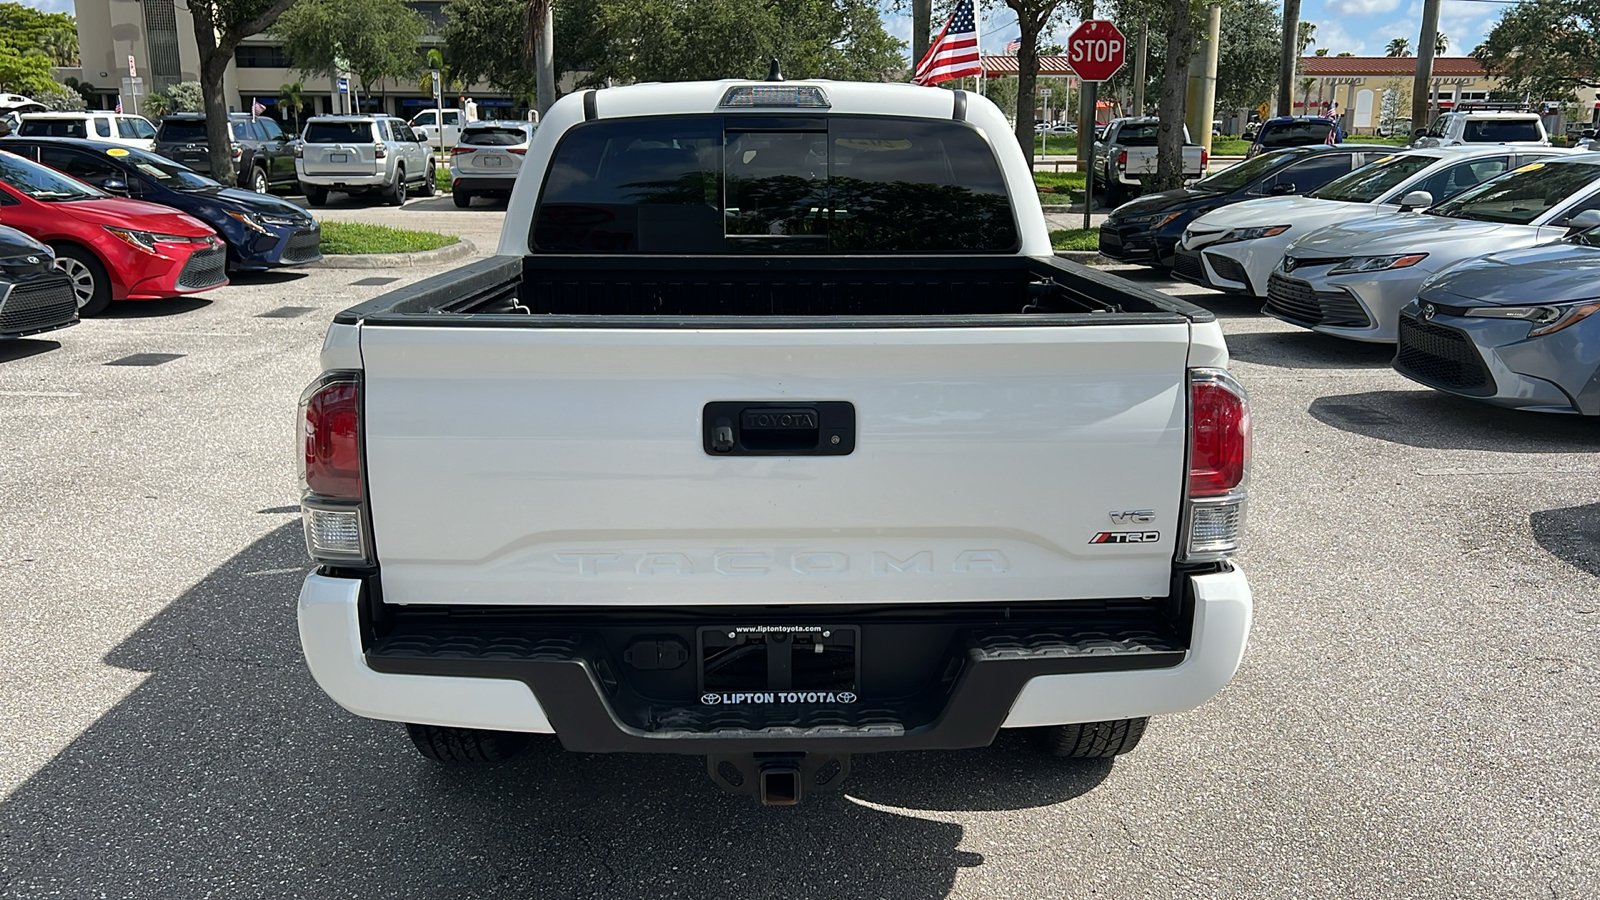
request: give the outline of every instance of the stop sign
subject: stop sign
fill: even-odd
[[[1104,20],[1090,20],[1082,23],[1069,37],[1066,46],[1069,66],[1085,82],[1101,82],[1109,79],[1124,64],[1126,52],[1126,42],[1122,33],[1112,22]]]

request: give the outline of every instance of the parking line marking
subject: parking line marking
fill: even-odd
[[[74,398],[84,396],[79,392],[24,391],[0,391],[0,396],[11,397],[61,398]]]

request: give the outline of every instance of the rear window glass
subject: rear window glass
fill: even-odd
[[[37,137],[57,137],[80,138],[87,137],[86,120],[81,119],[61,120],[32,120],[24,119],[17,133],[22,136]]]
[[[206,140],[206,128],[204,120],[167,120],[162,123],[159,130],[158,140],[166,142],[197,142]]]
[[[372,125],[365,122],[312,122],[307,125],[304,142],[314,144],[355,143],[373,143]]]
[[[1314,198],[1346,202],[1365,203],[1373,202],[1416,174],[1439,161],[1439,157],[1423,155],[1398,155],[1382,158],[1331,181],[1308,195]]]
[[[1540,142],[1544,137],[1541,133],[1539,123],[1536,119],[1514,120],[1493,119],[1479,120],[1468,119],[1465,124],[1463,140],[1469,142],[1499,143],[1504,142]]]
[[[482,146],[514,146],[527,142],[528,137],[527,132],[520,128],[470,128],[462,132],[459,142],[463,144]]]
[[[1325,142],[1334,125],[1330,122],[1308,122],[1269,123],[1263,128],[1258,142],[1265,148],[1304,146]]]
[[[1118,132],[1116,143],[1122,146],[1156,146],[1159,135],[1159,123],[1145,123],[1141,124],[1124,124]]]
[[[571,129],[556,150],[534,221],[531,243],[537,251],[557,253],[899,253],[1004,252],[1016,249],[1018,236],[1004,182],[993,152],[976,131],[953,122],[864,117],[743,117],[694,116],[593,122]]]

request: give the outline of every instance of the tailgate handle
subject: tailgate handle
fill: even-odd
[[[755,455],[847,455],[854,451],[855,439],[855,409],[850,402],[830,401],[778,403],[750,401],[719,401],[705,404],[702,418],[703,443],[707,454],[722,456]]]

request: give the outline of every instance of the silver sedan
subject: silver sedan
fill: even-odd
[[[1600,159],[1582,154],[1533,163],[1480,185],[1422,213],[1362,218],[1315,231],[1290,244],[1280,265],[1269,278],[1265,312],[1287,322],[1332,335],[1356,340],[1395,343],[1401,308],[1412,300],[1425,279],[1462,261],[1488,253],[1553,242],[1572,234],[1576,217],[1588,210],[1600,210]]]

